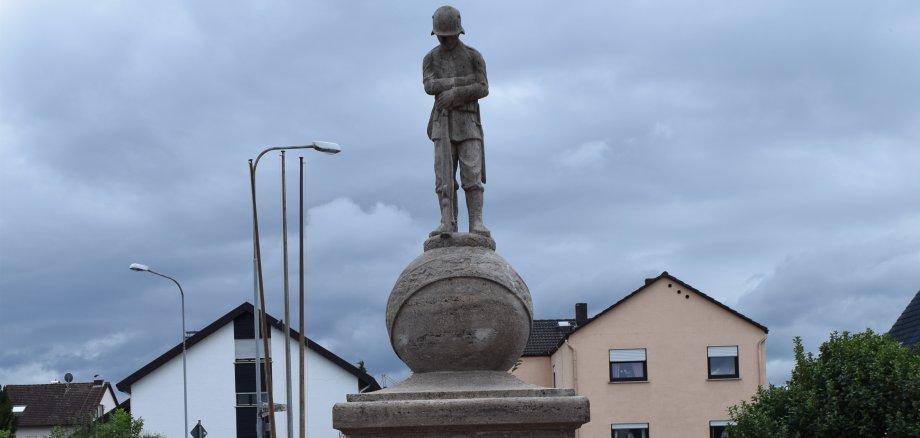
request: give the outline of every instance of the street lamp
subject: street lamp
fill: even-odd
[[[261,157],[266,153],[271,151],[280,150],[310,149],[314,149],[320,152],[332,155],[341,152],[341,148],[337,143],[322,141],[315,141],[307,145],[295,146],[280,146],[267,148],[258,155],[254,162],[253,169],[257,168],[258,163]]]
[[[178,281],[171,277],[154,271],[145,265],[137,263],[132,263],[129,267],[130,270],[138,272],[147,272],[173,281],[179,289],[181,304],[182,328],[182,335],[183,373],[183,394],[184,416],[184,430],[183,435],[189,432],[188,423],[187,400],[187,361],[186,338],[185,312],[184,295],[183,289]]]
[[[257,316],[254,320],[254,332],[261,335],[265,350],[269,349],[266,336],[262,329],[267,329],[263,316],[265,308],[261,267],[261,260],[256,195],[256,171],[259,161],[263,155],[271,151],[282,151],[282,181],[284,177],[284,164],[283,151],[299,149],[313,149],[326,154],[334,155],[342,151],[337,143],[322,141],[314,141],[307,145],[268,147],[258,154],[255,160],[250,160],[250,175],[252,203],[253,231],[254,306]],[[287,243],[286,210],[283,214],[284,282],[284,302],[285,360],[287,415],[288,436],[293,438],[290,356],[290,345],[286,338],[290,332]],[[260,424],[262,413],[259,335],[254,338],[256,345],[256,390],[257,412],[258,417],[257,438],[262,438],[262,428]],[[269,386],[267,393],[269,397],[269,418],[273,438],[275,434],[274,417],[272,413],[274,409],[270,369],[266,369],[270,376],[265,383]],[[284,182],[282,182],[282,198],[283,209],[286,209],[286,200],[284,190]],[[300,413],[302,424],[305,412]],[[266,358],[271,353],[266,350]],[[266,367],[271,366],[266,362]]]

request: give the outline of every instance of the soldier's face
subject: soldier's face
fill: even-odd
[[[452,50],[456,47],[459,41],[459,36],[441,36],[437,36],[437,37],[441,46],[448,50]]]

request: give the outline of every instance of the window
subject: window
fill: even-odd
[[[738,346],[721,346],[719,347],[708,347],[708,375],[710,379],[739,378],[738,365]]]
[[[730,421],[710,421],[710,438],[731,438],[727,430],[727,426],[735,424]]]
[[[26,405],[14,405],[12,409],[12,412],[14,416],[21,416],[24,412],[26,408]]]
[[[255,377],[256,370],[254,361],[249,362],[234,362],[235,386],[235,393],[255,393],[256,386]],[[264,362],[260,362],[260,368],[261,388],[267,388],[266,381],[266,371]]]
[[[236,406],[257,406],[256,392],[250,393],[236,393]],[[263,392],[261,398],[262,402],[267,402],[268,398],[266,392]]]
[[[101,405],[97,405],[96,414],[96,418],[101,418],[104,414],[105,413],[104,406],[100,404]]]
[[[641,381],[647,381],[647,372],[646,351],[643,347],[639,349],[615,349],[609,350],[610,372],[610,382],[616,382]]]
[[[612,438],[649,438],[649,427],[648,423],[624,423],[620,424],[612,424]]]

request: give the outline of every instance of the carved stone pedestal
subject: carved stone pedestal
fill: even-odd
[[[435,372],[415,374],[400,385],[373,393],[348,395],[348,403],[336,404],[333,411],[334,427],[352,438],[390,438],[401,437],[424,438],[452,438],[475,437],[502,438],[553,438],[574,437],[574,431],[589,419],[588,400],[584,397],[576,396],[573,390],[541,388],[520,381],[506,372],[498,371],[468,371],[464,372]]]
[[[574,437],[574,431],[589,420],[588,400],[569,389],[550,389],[524,383],[507,372],[524,351],[532,323],[532,305],[528,287],[507,262],[495,253],[495,243],[491,238],[467,233],[454,233],[427,239],[424,252],[403,271],[390,294],[386,312],[387,329],[395,352],[415,374],[401,384],[374,393],[349,395],[346,403],[335,404],[333,411],[333,426],[352,438],[389,438],[393,437],[436,438]]]

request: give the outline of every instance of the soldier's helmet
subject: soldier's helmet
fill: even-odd
[[[433,15],[433,26],[432,35],[445,36],[455,36],[465,33],[461,25],[461,19],[460,12],[455,8],[451,6],[442,6],[435,11]]]

